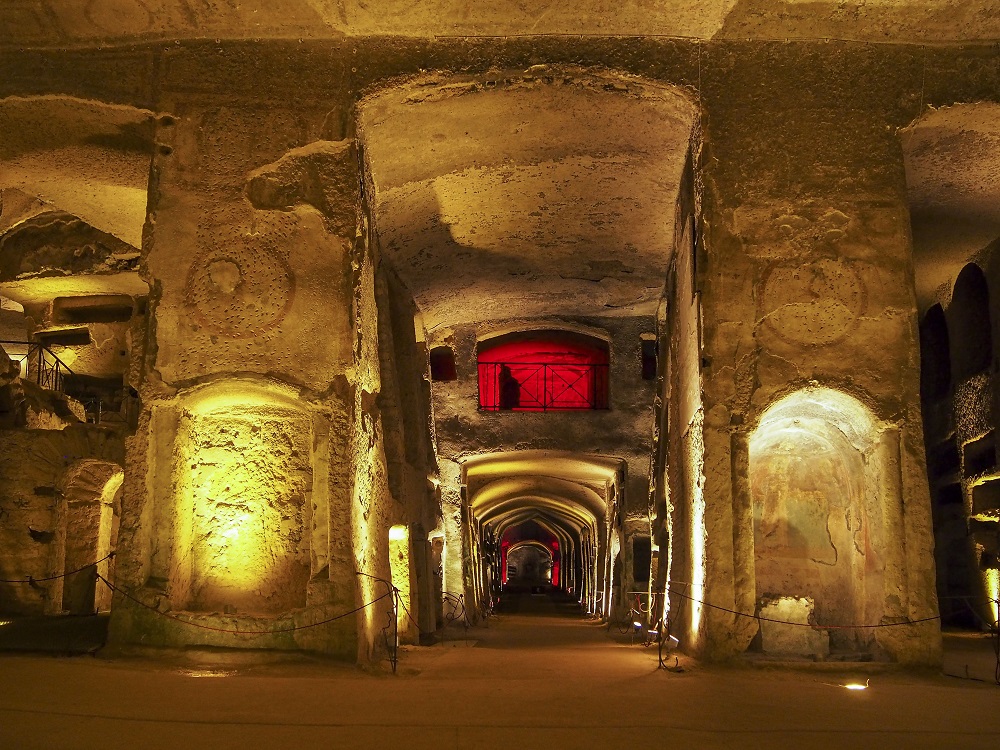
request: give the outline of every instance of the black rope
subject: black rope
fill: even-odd
[[[745,613],[709,603],[669,588],[668,593],[676,595],[698,604],[734,615],[763,622],[820,629],[874,629],[918,624],[942,619],[940,614],[912,620],[908,619],[901,622],[873,624],[834,624],[826,625],[788,621],[765,617],[758,614]]]
[[[392,594],[390,591],[378,598],[349,611],[321,621],[305,625],[276,629],[251,631],[220,628],[190,621],[169,613],[160,611],[155,607],[144,602],[126,590],[111,583],[98,573],[97,578],[114,591],[137,604],[161,616],[186,625],[212,631],[241,635],[267,635],[278,634],[313,628],[339,620],[361,611]]]
[[[74,570],[55,575],[42,578],[35,578],[31,576],[24,579],[0,579],[0,583],[23,584],[33,585],[37,583],[45,582],[60,579],[83,571],[115,557],[116,552],[110,552],[109,554],[93,563],[90,563]]]
[[[996,684],[1000,686],[1000,622],[990,623],[983,618],[981,613],[970,603],[970,600],[976,600],[985,599],[985,601],[995,605],[1000,609],[1000,600],[991,597],[987,597],[964,595],[951,595],[947,596],[939,597],[940,600],[961,600],[965,606],[973,615],[985,625],[990,634],[995,657],[995,671],[994,676]]]
[[[387,595],[392,596],[392,608],[387,614],[389,619],[382,629],[383,639],[388,652],[393,675],[397,670],[399,652],[398,613],[401,602],[399,589],[389,580],[361,571],[356,571],[356,575],[363,576],[387,585]],[[389,642],[389,633],[390,627],[393,631],[393,643]]]

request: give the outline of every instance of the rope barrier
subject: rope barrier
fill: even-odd
[[[320,626],[344,618],[361,611],[392,594],[392,592],[388,592],[378,598],[347,612],[310,624],[277,629],[263,630],[241,630],[222,628],[203,624],[190,621],[169,613],[160,611],[155,607],[142,601],[127,591],[111,583],[98,573],[97,578],[112,590],[139,605],[161,616],[189,626],[217,632],[239,635],[271,635],[298,631]]]
[[[31,576],[24,579],[0,579],[0,583],[25,584],[33,585],[37,583],[45,582],[59,579],[84,571],[105,561],[115,557],[116,552],[110,552],[109,554],[93,563],[90,563],[74,570],[55,575],[42,578],[35,578]]]
[[[391,581],[362,571],[355,571],[356,575],[366,577],[386,585],[387,591],[386,596],[392,596],[392,607],[387,614],[389,619],[382,629],[383,638],[388,651],[393,674],[396,673],[398,664],[399,644],[398,612],[401,604],[400,591]],[[391,627],[393,634],[392,642],[389,641],[389,631]]]
[[[730,609],[703,601],[691,596],[668,588],[668,593],[675,595],[710,608],[738,616],[763,622],[820,629],[872,629],[903,626],[908,625],[914,625],[929,621],[940,620],[941,616],[937,615],[902,622],[873,624],[845,624],[825,625],[788,621],[765,617],[757,614],[752,614]]]

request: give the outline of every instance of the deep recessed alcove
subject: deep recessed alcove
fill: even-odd
[[[176,562],[171,577],[172,598],[188,611],[274,614],[305,606],[309,568],[308,501],[312,485],[310,416],[284,397],[242,383],[227,388],[224,383],[190,398],[179,416],[175,440],[173,538]]]

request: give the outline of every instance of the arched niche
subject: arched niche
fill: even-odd
[[[925,401],[935,401],[947,395],[951,386],[951,359],[949,343],[948,325],[943,310],[939,304],[935,304],[928,310],[920,324],[921,388],[921,398]]]
[[[534,584],[550,582],[554,585],[559,586],[560,549],[565,546],[565,541],[561,542],[551,523],[546,521],[543,515],[525,519],[508,526],[500,537],[501,577],[504,585],[521,583]]]
[[[305,606],[310,567],[310,502],[312,487],[312,417],[289,395],[244,381],[220,383],[188,395],[182,402],[176,433],[174,473],[174,561],[170,583],[174,607],[195,611],[219,611],[237,614],[276,614]]]
[[[954,382],[958,383],[988,369],[992,362],[992,341],[988,283],[978,264],[970,263],[963,268],[956,280],[951,303],[948,309],[951,359]]]
[[[76,615],[82,615],[111,610],[112,591],[95,577],[95,573],[113,582],[112,571],[114,567],[108,555],[116,550],[121,512],[121,493],[124,477],[123,468],[114,462],[86,459],[69,466],[63,486],[65,542],[63,570],[68,573],[63,582],[61,595],[62,611]]]
[[[508,585],[515,585],[519,584],[531,586],[546,583],[553,582],[553,568],[556,563],[551,550],[536,540],[528,540],[519,542],[511,547],[507,554],[506,569],[505,573],[508,578]]]
[[[862,624],[878,621],[884,613],[883,594],[884,549],[899,542],[887,537],[884,506],[895,501],[887,496],[885,475],[895,463],[883,449],[882,430],[867,407],[851,396],[831,388],[811,387],[787,395],[766,410],[749,439],[749,474],[753,516],[754,562],[757,607],[782,606],[793,600],[812,599],[813,622],[819,625]],[[871,630],[829,630],[830,651],[865,651],[871,646]]]

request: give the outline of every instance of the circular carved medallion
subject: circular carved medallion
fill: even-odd
[[[822,258],[800,263],[779,263],[772,266],[765,272],[761,300],[763,324],[781,339],[794,344],[826,346],[839,342],[856,328],[867,303],[867,291],[864,283],[855,268],[839,259]]]
[[[185,290],[185,299],[193,310],[198,321],[213,331],[234,337],[253,336],[277,325],[286,317],[294,297],[294,277],[288,263],[273,250],[259,242],[253,243],[248,241],[241,245],[214,249],[204,253],[196,259],[189,272]]]

